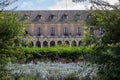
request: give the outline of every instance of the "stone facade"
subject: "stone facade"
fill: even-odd
[[[39,11],[16,11],[21,14],[21,19],[19,20],[23,20],[28,19],[28,23],[29,27],[26,30],[26,32],[32,36],[32,42],[33,46],[44,47],[54,46],[60,44],[67,44],[71,47],[72,46],[79,46],[81,42],[81,38],[83,31],[83,26],[77,21],[83,21],[87,20],[88,16],[89,18],[87,11],[69,10],[49,10],[43,11],[45,10],[41,11],[43,10]]]

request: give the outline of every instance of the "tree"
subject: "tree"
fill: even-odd
[[[25,22],[19,21],[19,17],[20,18],[17,13],[13,13],[12,11],[4,11],[5,7],[9,6],[11,4],[15,1],[17,0],[1,0],[0,3],[0,10],[1,8],[0,15],[0,80],[8,80],[10,78],[8,74],[8,72],[5,68],[6,64],[9,62],[14,62],[18,59],[17,58],[22,56],[21,52],[22,53],[21,51],[20,53],[20,48],[19,48],[15,46],[13,46],[13,45],[15,41],[20,39],[21,36],[19,35],[24,34],[25,28]]]
[[[0,9],[1,11],[5,10],[6,7],[17,1],[18,0],[0,0]],[[14,7],[13,10],[17,8],[18,7]]]
[[[19,40],[18,38],[22,37],[20,35],[24,33],[25,25],[25,23],[24,22],[20,22],[18,17],[17,14],[15,14],[11,12],[0,12],[0,55],[1,59],[0,60],[0,64],[3,65],[3,66],[0,66],[0,68],[3,68],[0,70],[4,70],[2,71],[0,71],[2,73],[0,74],[4,76],[6,74],[2,74],[5,72],[6,73],[4,69],[3,69],[4,65],[5,65],[9,62],[11,62],[16,59],[17,59],[16,56],[20,55],[19,48],[18,48],[14,46],[13,48],[12,44],[13,45],[15,40]],[[0,80],[2,78],[1,76]]]
[[[120,27],[119,22],[120,24],[120,13],[119,8],[120,10],[120,5],[117,4],[120,4],[120,1],[114,5],[112,5],[108,3],[103,1],[98,1],[100,2],[93,1],[92,4],[93,4],[92,9],[94,9],[90,11],[91,17],[88,21],[88,24],[93,25],[98,27],[102,27],[104,29],[104,33],[105,32],[103,37],[102,40],[104,43],[115,43],[120,42],[120,36],[119,38],[120,33],[119,31]],[[109,9],[111,10],[108,10]]]
[[[118,2],[117,3],[113,5],[108,2],[106,2],[101,0],[95,1],[96,0],[92,1],[91,2],[93,6],[92,6],[90,11],[89,11],[91,16],[88,20],[88,25],[99,27],[103,27],[101,28],[104,29],[104,34],[101,38],[103,45],[101,45],[95,46],[95,52],[90,55],[91,57],[91,61],[96,64],[101,65],[99,70],[98,75],[100,80],[119,80],[120,78],[120,70],[119,66],[120,68],[120,62],[119,64],[120,58],[120,35],[119,37],[120,33],[120,9],[119,11],[120,7],[120,0],[118,0]]]

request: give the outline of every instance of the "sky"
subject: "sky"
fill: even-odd
[[[79,3],[72,2],[72,0],[18,0],[18,1],[14,3],[6,8],[7,10],[12,9],[12,8],[17,6],[16,10],[84,10],[89,9],[91,5],[88,1]],[[116,3],[117,0],[104,0],[107,1],[112,4]]]

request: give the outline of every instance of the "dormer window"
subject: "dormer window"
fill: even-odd
[[[39,21],[40,20],[42,16],[41,15],[37,15],[34,20],[37,21]]]
[[[62,18],[64,20],[66,20],[68,17],[68,15],[63,15]]]
[[[41,15],[37,15],[37,18],[40,19],[43,17]]]
[[[55,17],[55,15],[51,15],[49,16],[50,20],[53,20]]]
[[[50,15],[47,20],[47,21],[51,21],[55,19],[55,15]]]

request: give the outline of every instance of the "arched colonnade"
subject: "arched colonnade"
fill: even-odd
[[[44,40],[40,41],[42,40],[36,40],[38,41],[33,41],[31,42],[33,47],[42,47],[40,48],[45,47],[51,47],[59,45],[63,45],[62,44],[70,47],[75,46],[80,46],[81,44],[81,40]]]

